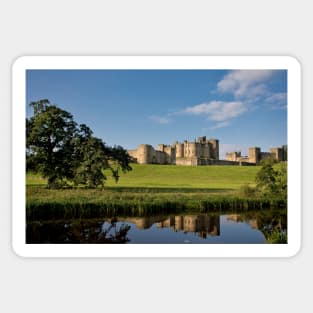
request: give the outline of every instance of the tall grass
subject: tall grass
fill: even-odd
[[[102,216],[113,216],[117,215],[138,216],[142,216],[160,214],[168,214],[193,210],[201,213],[216,212],[232,210],[259,210],[274,207],[286,207],[286,201],[279,199],[249,198],[231,196],[211,196],[206,193],[129,193],[116,193],[108,191],[92,190],[81,190],[59,191],[40,190],[41,192],[37,190],[37,194],[32,197],[28,197],[26,202],[27,218],[31,220],[37,219],[68,218],[90,218]],[[48,197],[43,196],[50,193]]]
[[[45,188],[45,181],[37,175],[27,174],[26,202],[27,218],[32,220],[36,219],[71,218],[86,218],[120,215],[137,216],[174,213],[192,210],[205,213],[210,212],[217,212],[221,210],[259,210],[274,207],[287,207],[286,199],[266,199],[253,195],[243,195],[240,191],[240,187],[246,184],[254,185],[254,176],[260,167],[228,166],[203,166],[199,167],[163,165],[140,165],[134,164],[133,171],[121,176],[118,185],[109,178],[104,189],[88,189],[82,188],[72,189],[50,190]]]

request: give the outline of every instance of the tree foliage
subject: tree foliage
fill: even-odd
[[[91,188],[99,186],[103,186],[104,181],[106,178],[103,173],[103,169],[109,167],[107,156],[105,153],[105,146],[101,139],[92,136],[92,132],[90,128],[84,124],[79,126],[79,129],[73,141],[74,147],[74,152],[75,172],[73,180],[75,185],[83,184]]]
[[[276,171],[273,166],[273,164],[270,160],[262,163],[262,166],[256,176],[256,187],[263,195],[268,196],[280,196],[287,197],[287,163],[285,162],[280,163],[280,166]]]
[[[71,181],[75,186],[80,184],[91,187],[103,186],[106,177],[103,173],[103,169],[110,168],[114,179],[118,181],[120,171],[127,171],[131,170],[130,164],[130,157],[127,152],[121,147],[108,147],[101,139],[94,137],[91,129],[84,124],[78,125],[74,120],[71,114],[54,105],[50,104],[49,100],[45,99],[39,101],[29,103],[35,113],[31,118],[26,120],[26,149],[27,169],[31,169],[42,174],[42,176],[48,179],[48,187],[50,188],[62,186]]]
[[[62,183],[66,179],[72,179],[74,174],[72,163],[71,165],[73,150],[72,140],[75,135],[76,129],[76,125],[71,114],[61,109],[54,105],[50,105],[49,101],[45,99],[30,104],[34,111],[34,115],[27,123],[26,136],[27,134],[26,142],[28,150],[28,163],[31,163],[35,170],[41,173],[44,177],[48,179],[48,186],[53,187],[57,184]]]

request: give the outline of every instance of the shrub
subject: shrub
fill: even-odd
[[[242,196],[249,197],[254,197],[259,195],[259,193],[257,189],[257,188],[250,186],[252,185],[246,184],[244,185],[240,188],[240,191],[239,191]]]

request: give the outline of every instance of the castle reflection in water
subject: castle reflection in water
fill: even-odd
[[[181,216],[171,216],[165,219],[158,217],[129,218],[126,220],[135,224],[138,229],[145,229],[150,228],[154,223],[159,228],[172,228],[176,232],[181,231],[186,233],[188,232],[192,232],[196,234],[202,238],[207,238],[207,236],[220,236],[220,216],[194,215],[187,215]]]

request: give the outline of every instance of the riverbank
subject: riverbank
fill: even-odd
[[[284,208],[287,204],[284,199],[251,198],[236,196],[236,194],[222,195],[218,195],[213,191],[204,189],[192,190],[165,190],[147,188],[119,189],[119,191],[113,190],[109,188],[91,190],[85,189],[50,190],[40,187],[27,187],[27,195],[26,206],[28,219],[43,219],[75,217],[76,218],[83,217],[112,216],[117,215],[140,216],[155,214],[165,214],[181,212],[191,210],[202,213],[232,210],[255,210],[273,208]]]
[[[92,218],[100,215],[107,216],[121,215],[140,216],[155,214],[169,214],[191,210],[202,213],[232,210],[255,210],[273,208],[287,208],[286,199],[272,198],[273,199],[242,196],[239,189],[244,185],[255,186],[254,177],[260,167],[222,166],[184,167],[160,165],[143,165],[133,164],[133,171],[122,175],[117,185],[109,176],[104,188],[93,189],[77,188],[70,188],[54,190],[45,188],[46,181],[38,175],[28,173],[26,179],[26,206],[28,219],[49,219],[54,218],[81,217]]]

